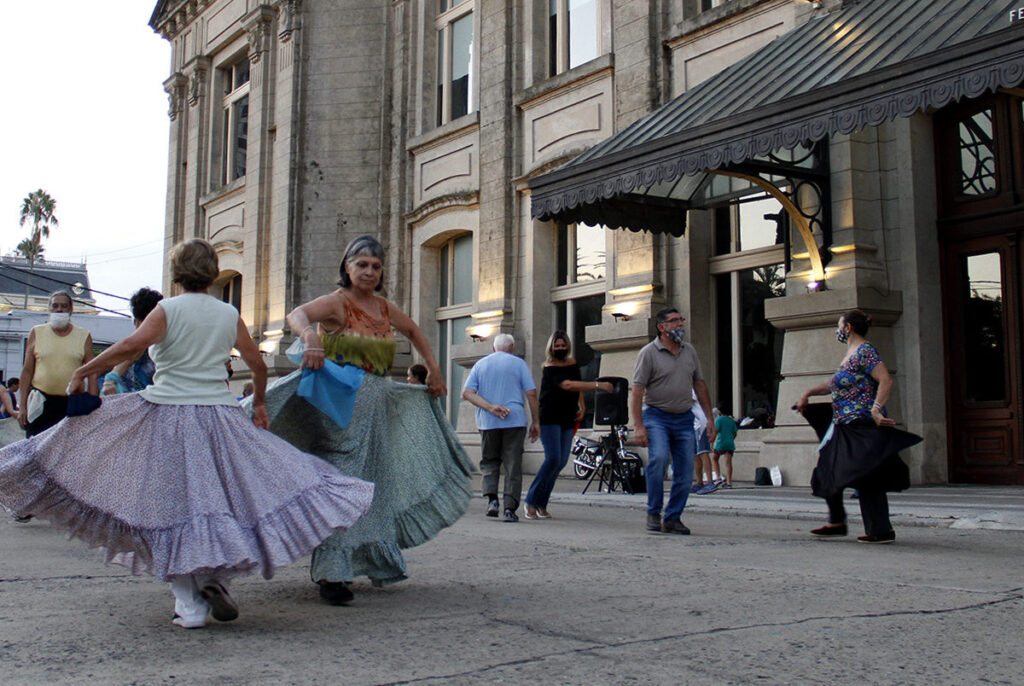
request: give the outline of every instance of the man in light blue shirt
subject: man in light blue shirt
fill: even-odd
[[[497,494],[500,474],[504,472],[504,522],[518,522],[516,513],[522,493],[522,457],[527,425],[524,403],[524,394],[529,403],[531,418],[529,433],[531,442],[537,441],[540,432],[537,390],[526,363],[511,353],[515,342],[511,335],[502,333],[495,336],[493,344],[494,352],[480,360],[473,367],[465,382],[462,397],[476,407],[476,423],[481,435],[481,451],[482,491],[488,500],[487,517],[497,517],[499,507]]]

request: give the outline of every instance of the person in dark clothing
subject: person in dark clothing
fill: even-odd
[[[526,519],[550,519],[547,505],[558,475],[567,463],[576,424],[585,412],[583,391],[597,389],[613,392],[613,385],[608,382],[582,382],[579,366],[571,356],[572,346],[567,334],[563,331],[555,331],[548,340],[540,390],[540,436],[544,450],[545,458],[532,483],[524,501]]]
[[[876,348],[865,339],[872,320],[862,310],[850,310],[839,319],[836,335],[838,342],[847,345],[845,358],[830,381],[805,391],[795,407],[815,428],[822,440],[818,463],[812,475],[812,493],[825,499],[829,509],[829,524],[811,531],[812,535],[825,538],[846,536],[848,532],[842,494],[844,487],[857,488],[866,535],[857,538],[862,543],[892,543],[896,537],[889,518],[887,492],[909,488],[909,470],[897,452],[921,441],[920,437],[894,428],[895,421],[888,416],[885,407],[893,385],[892,379]],[[832,396],[832,417],[829,425],[808,410],[808,397],[827,394]]]

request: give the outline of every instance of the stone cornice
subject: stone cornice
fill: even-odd
[[[174,38],[183,30],[210,5],[213,0],[160,0],[154,10],[149,23],[152,28],[166,39],[170,40]]]

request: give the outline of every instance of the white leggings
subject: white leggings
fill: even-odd
[[[175,598],[175,613],[187,622],[196,622],[205,620],[210,611],[210,606],[202,597],[200,592],[203,587],[212,582],[218,582],[227,589],[228,585],[227,581],[212,577],[197,575],[174,576],[170,583],[172,592]]]

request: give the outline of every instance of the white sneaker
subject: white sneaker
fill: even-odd
[[[187,620],[179,615],[175,614],[172,620],[172,623],[183,628],[188,629],[204,628],[206,625],[206,618]]]

